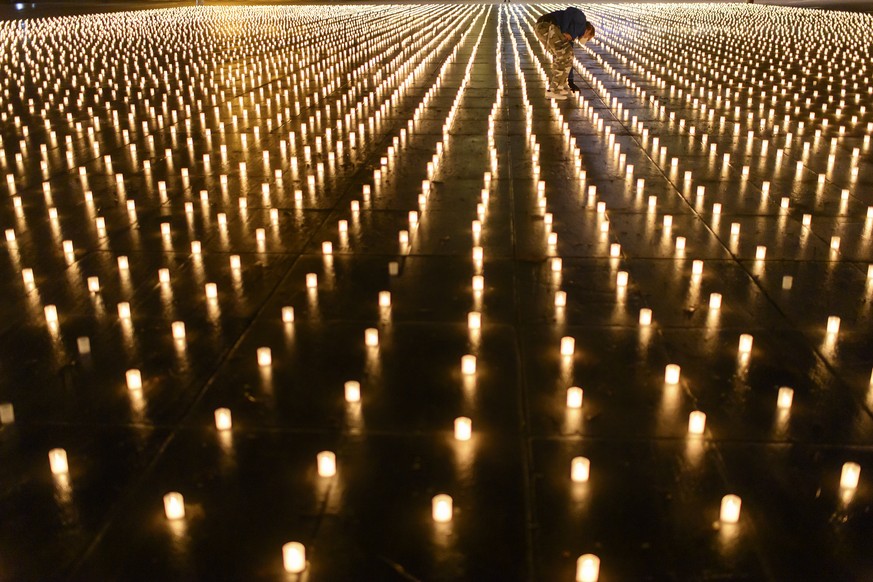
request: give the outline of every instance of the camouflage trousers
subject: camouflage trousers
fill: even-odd
[[[553,57],[551,66],[550,83],[550,89],[566,88],[568,84],[568,75],[572,67],[573,51],[573,43],[565,38],[557,25],[547,22],[537,22],[534,27],[534,31],[538,39],[544,44],[546,49]]]

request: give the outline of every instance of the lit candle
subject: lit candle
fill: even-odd
[[[753,343],[753,336],[749,334],[742,334],[739,339],[739,352],[742,354],[749,354],[751,351]]]
[[[377,329],[373,328],[367,328],[365,331],[365,345],[369,347],[377,347],[379,344],[379,334]]]
[[[180,321],[175,321],[171,323],[172,337],[177,340],[181,340],[185,339],[186,335],[186,330],[184,322]]]
[[[284,306],[281,311],[281,315],[283,323],[289,324],[295,322],[295,315],[294,308],[290,306]]]
[[[454,420],[454,435],[456,440],[463,441],[469,441],[472,435],[472,422],[470,418],[466,417],[459,417]]]
[[[56,475],[68,474],[69,470],[67,455],[66,451],[61,448],[56,448],[49,451],[48,455],[49,457],[51,472]]]
[[[270,347],[261,347],[257,349],[257,357],[258,365],[262,367],[270,366],[272,362],[271,351]]]
[[[719,293],[711,293],[709,300],[709,308],[712,310],[719,310],[721,306],[722,302],[722,295]]]
[[[706,414],[700,411],[694,411],[689,414],[688,431],[690,435],[702,435],[705,429],[706,419]]]
[[[739,519],[742,501],[738,495],[728,494],[722,498],[720,510],[720,520],[725,523],[737,523]]]
[[[592,554],[586,554],[581,556],[577,559],[576,576],[576,582],[596,582],[599,580],[600,560],[598,557]]]
[[[142,388],[142,381],[141,374],[140,370],[136,369],[130,369],[126,371],[126,385],[129,390],[138,390]]]
[[[230,409],[226,408],[219,408],[214,411],[214,419],[216,428],[223,431],[232,429],[232,417]]]
[[[336,458],[335,453],[328,451],[323,451],[317,454],[317,468],[319,476],[324,477],[333,477],[336,473]]]
[[[560,350],[561,355],[566,357],[574,355],[575,349],[575,338],[571,337],[564,337],[561,339]]]
[[[391,293],[388,291],[380,291],[378,297],[378,302],[380,307],[386,308],[391,306]]]
[[[639,315],[639,322],[641,326],[647,326],[651,325],[652,321],[652,310],[649,308],[641,308]]]
[[[361,387],[359,382],[355,381],[347,381],[344,385],[344,394],[346,402],[351,403],[356,403],[360,402],[361,398]]]
[[[461,362],[462,374],[467,375],[472,375],[476,374],[477,366],[477,360],[476,356],[472,355],[464,355]]]
[[[836,316],[829,316],[827,323],[827,333],[831,335],[835,335],[839,332],[840,324],[840,317]]]
[[[303,544],[298,542],[288,542],[282,546],[283,562],[285,571],[291,573],[302,573],[306,568],[305,548]]]
[[[588,458],[579,456],[572,459],[571,462],[571,480],[576,483],[588,481],[590,476],[590,461]]]
[[[474,311],[468,313],[468,328],[472,330],[476,330],[481,328],[481,313]]]
[[[583,389],[579,387],[570,387],[567,391],[566,397],[567,407],[573,409],[578,409],[582,407],[583,401]]]
[[[618,271],[616,281],[617,287],[622,288],[626,287],[628,282],[628,273],[625,271]]]
[[[177,492],[171,492],[164,495],[163,499],[165,514],[167,519],[174,520],[185,518],[185,510],[183,496]]]
[[[788,387],[780,387],[778,391],[777,400],[777,408],[784,410],[790,409],[792,405],[794,392],[792,388]]]
[[[859,464],[852,462],[843,463],[840,480],[840,487],[844,489],[856,489],[859,483],[859,480],[861,468]]]
[[[670,364],[666,366],[665,373],[665,381],[667,384],[674,385],[679,383],[680,379],[681,369],[679,365],[674,364]]]
[[[434,521],[440,523],[446,523],[451,521],[453,516],[453,502],[451,496],[444,494],[438,494],[432,498],[432,516]]]

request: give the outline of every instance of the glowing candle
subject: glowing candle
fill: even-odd
[[[476,356],[472,355],[464,355],[461,362],[462,374],[467,375],[473,375],[476,373],[477,365],[477,360]]]
[[[472,278],[472,287],[474,292],[482,292],[484,289],[484,277],[480,275],[477,275]]]
[[[333,247],[332,242],[328,241],[326,241],[322,243],[322,253],[325,255],[331,255],[333,252]]]
[[[766,253],[767,249],[766,246],[760,245],[756,247],[756,259],[759,260],[764,260],[766,257]]]
[[[468,328],[472,330],[477,330],[481,328],[482,317],[480,312],[474,311],[468,313]]]
[[[737,523],[739,519],[742,501],[738,495],[728,494],[722,498],[720,510],[720,520],[725,523]]]
[[[827,333],[831,335],[835,335],[839,332],[840,324],[840,317],[836,316],[829,316],[827,323]]]
[[[709,300],[709,309],[713,310],[717,310],[721,308],[722,302],[722,295],[719,293],[711,293]]]
[[[298,542],[288,542],[282,546],[283,562],[285,571],[291,573],[302,573],[306,568],[305,548],[303,544]]]
[[[696,276],[700,276],[702,274],[704,265],[702,260],[694,260],[692,264],[692,275]]]
[[[679,383],[680,379],[681,371],[681,366],[674,364],[670,364],[666,366],[665,373],[665,381],[667,384],[674,385]]]
[[[213,283],[207,283],[205,286],[205,290],[207,299],[212,300],[216,299],[218,295],[217,290],[217,284]]]
[[[649,308],[641,308],[639,315],[639,323],[643,326],[647,326],[651,325],[652,321],[652,310]]]
[[[560,352],[562,356],[573,356],[575,351],[575,338],[571,337],[564,337],[561,339]]]
[[[379,344],[379,334],[377,328],[367,328],[365,331],[365,345],[369,347],[377,347]]]
[[[577,559],[576,578],[576,582],[596,582],[599,580],[600,560],[598,557],[592,554],[586,554],[581,556]]]
[[[172,337],[177,340],[181,340],[185,339],[186,335],[186,331],[184,322],[180,321],[174,321],[171,325],[172,333]]]
[[[272,364],[271,350],[269,347],[261,347],[257,349],[257,357],[258,365],[262,367],[269,366]]]
[[[347,403],[356,403],[360,402],[361,398],[361,387],[359,382],[355,381],[347,381],[344,385],[344,393],[345,399]]]
[[[742,334],[739,339],[739,352],[742,354],[746,354],[750,353],[752,348],[753,342],[753,336],[749,334]]]
[[[567,307],[567,291],[555,291],[555,307]]]
[[[551,268],[552,272],[561,272],[562,268],[562,259],[558,257],[556,257],[551,259]]]
[[[378,297],[378,302],[380,307],[391,307],[391,293],[388,291],[380,291]]]
[[[333,477],[336,473],[336,454],[330,451],[323,451],[317,454],[317,470],[320,477]]]
[[[318,282],[318,278],[316,273],[310,273],[306,275],[306,287],[310,289],[316,289]]]
[[[142,380],[141,373],[139,369],[130,369],[126,371],[126,385],[129,390],[138,390],[142,388]]]
[[[689,414],[688,431],[690,435],[702,435],[705,429],[706,419],[706,414],[700,411],[694,411]]]
[[[183,496],[177,492],[171,492],[164,495],[163,499],[165,514],[167,519],[174,520],[185,518],[185,510]]]
[[[434,521],[440,523],[446,523],[451,521],[453,516],[453,504],[451,496],[444,494],[438,494],[432,498],[432,516]]]
[[[572,459],[571,462],[571,480],[574,482],[588,482],[590,475],[590,461],[588,458],[579,456]]]
[[[454,435],[456,440],[463,441],[467,441],[471,439],[472,433],[472,422],[470,418],[466,417],[459,417],[454,420]]]
[[[840,480],[840,487],[844,489],[855,489],[858,487],[861,468],[859,464],[852,462],[843,463]]]
[[[567,390],[566,399],[567,407],[573,409],[578,409],[582,407],[583,401],[583,389],[579,387],[572,387]]]
[[[230,409],[226,408],[219,408],[214,411],[214,420],[216,428],[223,431],[230,430],[232,427],[232,415]]]
[[[117,305],[118,316],[122,319],[128,319],[131,317],[131,313],[130,304],[127,302],[122,302]]]
[[[780,387],[778,391],[777,400],[777,408],[784,410],[790,409],[792,405],[794,392],[792,388],[788,387]]]
[[[51,472],[56,475],[68,474],[69,470],[67,455],[66,451],[61,448],[56,448],[49,451],[48,455],[50,463]]]
[[[625,271],[619,271],[617,274],[616,281],[617,287],[622,288],[627,286],[628,280],[628,273]]]

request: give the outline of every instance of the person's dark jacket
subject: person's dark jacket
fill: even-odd
[[[562,33],[570,34],[573,40],[580,38],[585,32],[588,22],[584,13],[576,7],[569,7],[564,10],[556,11],[550,14],[554,17],[554,21],[560,29]]]

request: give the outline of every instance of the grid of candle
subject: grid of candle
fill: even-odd
[[[386,4],[369,6],[193,7],[0,22],[0,228],[4,229],[0,404],[1,498],[10,515],[0,530],[0,578],[169,579],[225,576],[234,579],[601,580],[699,576],[853,579],[869,576],[870,489],[863,470],[873,462],[873,356],[869,353],[873,291],[873,96],[870,15],[746,5],[580,4],[598,31],[595,40],[575,50],[575,91],[566,102],[545,99],[551,58],[532,31],[537,17],[560,6]]]

